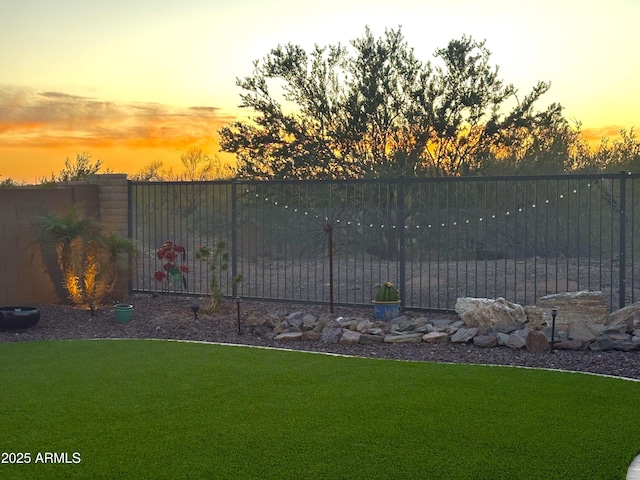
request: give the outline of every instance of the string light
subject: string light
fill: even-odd
[[[355,226],[359,227],[363,226],[361,222],[353,222],[347,219],[346,224],[348,226]],[[264,196],[264,201],[269,202],[276,207],[280,206],[278,200],[273,200],[270,202],[269,197]],[[379,228],[383,229],[387,228],[396,229],[398,225],[393,225],[385,227],[385,224],[380,224]],[[463,222],[464,225],[470,225],[473,220],[467,217]],[[460,223],[456,220],[448,224],[453,227],[458,227]],[[558,193],[558,200],[565,200],[565,194],[563,193]],[[521,213],[525,212],[526,208],[518,206],[517,213]],[[510,218],[512,212],[510,210],[506,210],[503,214],[505,217],[509,216]],[[544,199],[544,205],[548,206],[551,202],[551,199]],[[531,203],[530,208],[535,209],[539,207],[539,205],[535,203]],[[570,191],[573,195],[578,195],[578,190],[575,188]],[[292,207],[291,210],[296,213],[300,211],[299,207]],[[477,218],[477,222],[484,222],[485,218],[481,216]],[[497,214],[494,213],[489,217],[494,220],[497,218]],[[447,228],[447,223],[444,222],[439,225],[443,228]],[[284,209],[290,210],[290,205],[286,204],[285,203]],[[433,224],[427,224],[426,228],[430,229],[433,228]],[[420,230],[421,226],[419,224],[414,226],[416,230]],[[374,223],[368,223],[369,228],[374,228]],[[341,219],[334,219],[335,223],[341,223]],[[309,211],[304,211],[304,216],[309,216]],[[324,221],[329,222],[329,217],[324,216]],[[408,225],[404,225],[405,230],[412,228]],[[317,219],[321,219],[320,215],[313,215]],[[246,188],[245,192],[250,194],[250,189]],[[256,192],[255,197],[260,198],[260,194]],[[591,183],[587,183],[586,187],[591,188]]]

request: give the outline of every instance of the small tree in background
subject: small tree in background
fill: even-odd
[[[91,155],[85,152],[83,152],[76,155],[75,163],[71,162],[69,158],[65,159],[64,168],[56,175],[52,173],[49,181],[43,179],[40,183],[56,183],[74,181],[82,181],[87,180],[90,175],[98,173],[102,167],[102,161],[98,159],[94,161],[91,160]]]

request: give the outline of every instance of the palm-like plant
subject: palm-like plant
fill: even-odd
[[[77,305],[99,304],[107,294],[113,290],[117,280],[117,265],[119,258],[125,255],[129,258],[137,255],[137,248],[134,242],[107,230],[98,221],[81,215],[78,208],[74,206],[64,215],[49,213],[34,219],[40,242],[53,244],[57,254],[59,266],[63,276],[63,286],[71,302]]]

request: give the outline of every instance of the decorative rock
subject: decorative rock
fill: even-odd
[[[569,324],[568,335],[569,339],[584,341],[589,342],[596,341],[600,336],[590,328],[589,329],[590,325],[588,325],[582,321],[577,321]]]
[[[423,335],[422,340],[427,343],[441,344],[449,342],[449,335],[443,332],[431,332]]]
[[[492,326],[504,324],[516,324],[526,321],[526,316],[523,307],[517,304],[510,302],[503,298],[492,299],[482,298],[462,297],[457,299],[456,303],[454,308],[467,327],[476,327],[484,325],[488,325]]]
[[[497,346],[498,343],[496,335],[478,335],[473,338],[473,344],[478,347],[489,348]]]
[[[623,324],[612,325],[604,326],[604,330],[603,328],[602,334],[613,333],[627,333],[627,325],[623,323]]]
[[[350,330],[344,330],[342,335],[340,338],[338,343],[342,345],[353,345],[358,344],[361,334],[358,332]]]
[[[576,351],[585,349],[586,343],[580,340],[564,340],[560,341],[554,342],[554,349],[572,350]]]
[[[274,337],[275,340],[284,341],[301,341],[302,337],[302,332],[284,332],[286,333],[281,333]]]
[[[613,341],[606,337],[602,337],[595,342],[589,345],[589,349],[592,351],[601,351],[612,350],[614,347]]]
[[[316,325],[317,321],[317,319],[314,315],[310,314],[307,314],[303,316],[301,329],[304,331],[308,331],[314,329]]]
[[[343,330],[340,328],[329,328],[322,333],[320,340],[325,343],[332,344],[337,344],[343,334]]]
[[[370,329],[362,331],[361,333],[371,335],[383,336],[385,333],[384,329],[383,329],[379,327],[375,327]]]
[[[384,343],[420,343],[422,340],[422,334],[411,333],[409,334],[403,334],[397,335],[391,334],[384,336]]]
[[[554,342],[569,341],[568,330],[568,325],[556,326],[554,334]],[[551,341],[551,337],[552,327],[546,327],[543,331],[549,340]]]
[[[497,344],[501,346],[508,346],[508,341],[510,337],[510,334],[499,332],[497,332],[496,335]]]
[[[510,334],[519,329],[523,329],[523,325],[517,325],[514,324],[510,325],[499,325],[495,327],[496,331],[501,333]]]
[[[373,324],[370,320],[364,319],[360,321],[359,321],[356,327],[356,330],[360,332],[364,332],[373,328]]]
[[[531,353],[541,353],[550,350],[550,344],[546,336],[543,332],[536,330],[532,330],[527,335],[525,343],[527,351]]]
[[[558,312],[556,319],[556,324],[569,324],[578,321],[582,321],[586,323],[609,324],[609,316],[606,309],[606,298],[602,291],[580,291],[548,295],[540,298],[535,304],[543,311],[545,321],[549,326],[552,320],[551,311],[555,307]]]
[[[359,320],[357,319],[343,319],[340,317],[341,318],[337,319],[340,325],[343,329],[347,329],[349,330],[356,331]]]
[[[405,315],[401,315],[401,316],[394,318],[391,323],[397,325],[398,325],[398,330],[404,331],[412,329],[414,326],[414,322]]]
[[[461,328],[452,335],[451,340],[452,343],[464,343],[468,342],[472,340],[474,336],[476,336],[478,332],[478,328],[475,327],[471,328]]]
[[[437,332],[436,328],[432,325],[428,323],[426,324],[418,327],[413,330],[417,333],[426,333]]]
[[[526,338],[529,332],[528,330],[517,330],[509,335],[507,342],[507,346],[511,348],[518,349],[523,349],[526,345]]]
[[[297,311],[290,314],[286,316],[286,320],[288,321],[290,325],[295,325],[297,328],[301,329],[303,324],[303,317],[305,316],[305,312],[301,311]]]
[[[360,344],[378,344],[383,343],[384,339],[382,336],[378,335],[365,334],[361,334],[358,340]]]
[[[448,319],[434,319],[434,320],[430,322],[436,329],[445,329],[449,326],[451,325],[452,321]]]
[[[273,330],[270,328],[266,326],[262,325],[258,325],[252,328],[255,334],[262,337],[268,338],[270,339],[274,337]]]
[[[636,350],[639,346],[638,343],[633,341],[633,336],[626,334],[607,334],[603,337],[607,337],[613,342],[615,350],[626,351]]]
[[[544,319],[543,312],[539,307],[535,306],[525,306],[524,309],[528,325],[536,330],[540,330],[547,326],[547,325]]]
[[[321,339],[322,334],[314,331],[303,331],[301,334],[301,340],[304,341],[317,341]]]
[[[265,324],[265,322],[266,316],[261,315],[257,314],[250,314],[243,322],[246,327],[257,326],[261,326]]]
[[[625,325],[627,333],[640,329],[640,302],[638,302],[624,307],[613,312],[610,317],[610,325]]]
[[[592,351],[616,350],[627,351],[635,350],[639,347],[638,343],[634,342],[630,335],[622,334],[604,334],[595,342],[590,344],[589,347]]]

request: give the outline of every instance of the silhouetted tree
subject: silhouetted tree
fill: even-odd
[[[75,163],[71,163],[69,158],[65,159],[64,168],[56,175],[52,173],[49,181],[43,179],[41,183],[52,183],[87,180],[88,176],[99,172],[102,166],[102,162],[98,159],[94,161],[91,160],[91,155],[85,152],[83,152],[76,155]]]
[[[236,81],[243,90],[240,107],[253,109],[257,114],[250,123],[236,122],[220,130],[222,151],[236,153],[239,176],[254,178],[328,178],[442,175],[470,174],[481,171],[484,162],[506,152],[530,149],[529,144],[541,133],[562,125],[561,105],[553,104],[541,112],[534,111],[534,105],[550,87],[549,83],[539,82],[528,95],[519,98],[513,85],[505,84],[498,76],[498,68],[489,65],[490,53],[483,43],[466,36],[435,52],[436,64],[418,61],[399,29],[386,31],[383,37],[376,39],[367,27],[364,36],[351,42],[351,50],[340,45],[316,46],[309,54],[299,46],[289,44],[275,48],[261,61],[255,61],[253,75]],[[544,141],[537,148],[546,153]]]
[[[231,167],[224,164],[217,156],[211,157],[199,147],[192,147],[180,157],[181,162],[184,167],[184,171],[176,173],[170,168],[167,170],[163,169],[163,162],[158,160],[154,161],[147,165],[140,171],[134,174],[131,178],[136,181],[200,181],[213,180],[232,177],[232,172]]]

